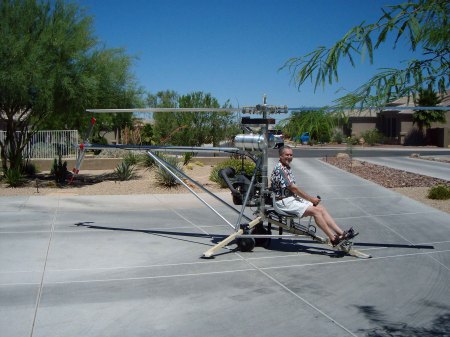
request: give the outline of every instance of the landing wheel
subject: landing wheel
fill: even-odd
[[[253,238],[238,238],[237,241],[237,245],[240,251],[243,252],[248,252],[252,251],[255,246],[255,239]]]
[[[258,234],[269,235],[271,234],[271,230],[266,229],[263,224],[262,222],[258,224],[252,229],[251,234]],[[271,241],[271,238],[255,238],[255,245],[258,246],[266,247],[266,248],[270,245]]]

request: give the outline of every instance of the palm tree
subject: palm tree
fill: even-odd
[[[417,124],[419,131],[423,136],[424,132],[424,128],[430,128],[432,122],[446,123],[446,118],[445,111],[427,110],[416,110],[413,115],[413,124]],[[428,87],[427,89],[420,88],[418,93],[418,97],[415,101],[416,106],[425,107],[432,107],[438,105],[442,100],[432,88]]]

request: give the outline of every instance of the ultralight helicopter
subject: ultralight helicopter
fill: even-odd
[[[336,252],[360,258],[370,258],[371,256],[353,248],[353,242],[349,240],[341,241],[337,246],[332,246],[328,239],[317,235],[311,216],[307,225],[302,224],[297,216],[283,211],[276,206],[274,194],[269,187],[268,180],[268,149],[273,147],[273,138],[269,136],[269,124],[275,124],[275,119],[268,116],[276,114],[286,114],[289,110],[287,106],[279,106],[267,105],[265,95],[262,103],[252,107],[244,107],[239,109],[201,108],[158,108],[136,109],[87,109],[88,113],[158,112],[239,112],[245,115],[261,115],[257,118],[249,117],[242,117],[241,123],[243,128],[247,133],[236,135],[234,139],[234,147],[197,147],[179,146],[111,145],[90,144],[89,139],[92,135],[95,122],[95,118],[91,117],[91,124],[83,143],[79,144],[76,165],[72,172],[72,179],[79,173],[86,151],[108,149],[145,150],[151,158],[205,205],[232,228],[232,233],[224,239],[203,253],[202,258],[212,258],[221,249],[235,241],[240,251],[247,252],[252,251],[256,245],[268,247],[272,238],[291,239],[308,237],[317,243],[324,244]],[[156,152],[183,152],[197,151],[210,152],[221,152],[248,158],[255,163],[254,173],[250,176],[243,172],[236,172],[232,167],[219,170],[219,175],[223,178],[231,192],[234,206],[228,203],[177,168],[158,156]],[[183,181],[188,180],[203,191],[234,211],[238,215],[235,225],[230,222],[190,187]],[[254,209],[253,218],[249,217],[245,213],[247,207]],[[274,227],[278,229],[278,234],[271,234]],[[253,128],[257,128],[259,132],[253,132]],[[235,206],[241,206],[239,211]]]

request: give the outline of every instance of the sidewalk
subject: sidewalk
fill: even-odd
[[[68,196],[50,197],[1,197],[0,202],[0,330],[7,337],[176,336],[196,337],[248,336],[271,337],[281,335],[286,337],[311,336],[446,336],[450,330],[450,216],[312,158],[301,158],[294,161],[296,176],[308,193],[320,193],[323,203],[344,227],[353,226],[361,233],[355,240],[355,248],[368,252],[374,257],[369,260],[338,256],[330,248],[312,242],[305,237],[298,240],[273,240],[269,249],[258,247],[251,253],[233,252],[234,245],[222,250],[213,260],[199,259],[202,253],[231,233],[231,228],[191,195]],[[234,213],[210,198],[205,198],[231,222],[237,220]],[[222,197],[230,199],[229,192]]]

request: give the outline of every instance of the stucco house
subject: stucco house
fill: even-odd
[[[364,131],[376,128],[384,135],[387,143],[394,144],[408,144],[412,142],[412,136],[417,129],[413,122],[413,116],[414,110],[404,108],[406,107],[414,107],[414,102],[413,98],[403,97],[390,103],[383,110],[373,109],[367,109],[362,111],[356,110],[347,112],[348,124],[343,130],[347,136],[353,135],[358,137]],[[449,147],[450,143],[450,110],[446,110],[446,123],[432,123],[431,128],[426,130],[427,136],[427,144],[445,147]],[[448,90],[438,106],[450,107],[450,90]]]

